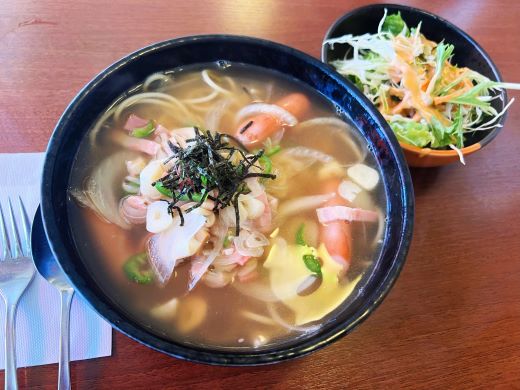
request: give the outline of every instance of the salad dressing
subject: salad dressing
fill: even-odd
[[[456,48],[451,44],[443,41],[435,42],[428,39],[421,33],[421,23],[411,28],[405,23],[399,12],[388,15],[386,9],[377,32],[358,35],[348,34],[326,40],[324,44],[334,49],[335,44],[349,45],[348,56],[330,62],[338,72],[353,82],[381,112],[400,142],[420,148],[442,150],[449,149],[456,150],[463,164],[461,149],[469,146],[469,139],[474,142],[476,132],[492,130],[499,125],[498,121],[514,101],[499,103],[497,91],[505,89],[520,89],[520,84],[494,81],[474,70],[458,66],[451,61]]]
[[[403,86],[406,90],[403,101],[407,100],[408,105],[413,108],[429,123],[431,123],[432,117],[435,117],[438,121],[444,125],[449,125],[449,121],[428,103],[429,97],[420,89],[421,81],[417,73],[412,66],[409,65],[401,56],[398,51],[393,65],[401,71],[402,75],[402,82]]]

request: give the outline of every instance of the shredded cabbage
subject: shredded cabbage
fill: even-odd
[[[455,49],[453,45],[443,42],[438,43],[428,40],[420,31],[421,25],[410,29],[399,13],[388,15],[386,10],[379,24],[377,33],[358,35],[349,34],[327,40],[323,43],[333,48],[337,44],[350,46],[345,58],[331,61],[336,70],[355,84],[378,108],[390,125],[400,142],[423,148],[428,147],[435,149],[453,149],[462,156],[461,150],[465,145],[466,135],[473,132],[490,130],[496,127],[498,119],[503,116],[514,100],[507,103],[502,111],[498,112],[492,105],[493,100],[502,97],[495,92],[504,89],[520,89],[520,84],[495,82],[473,70],[452,64],[452,59]]]

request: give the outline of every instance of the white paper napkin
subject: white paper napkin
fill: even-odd
[[[37,273],[31,284],[20,299],[17,312],[16,321],[17,366],[22,367],[40,365],[58,362],[60,331],[59,327],[60,311],[60,299],[58,291]],[[31,221],[40,200],[40,178],[43,159],[43,153],[28,153],[26,154],[0,154],[0,202],[6,216],[7,208],[7,197],[11,197],[15,211],[19,211],[17,197],[21,196]],[[79,295],[75,294],[72,302],[70,324],[71,337],[70,342],[70,355],[72,360],[80,360],[107,356],[111,356],[112,344],[112,330],[110,325],[96,314]],[[5,306],[2,298],[0,300],[0,341],[0,369],[5,369],[4,352],[5,329],[3,324],[5,320]]]

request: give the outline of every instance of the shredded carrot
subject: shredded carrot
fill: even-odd
[[[367,80],[363,84],[365,94],[378,108],[398,136],[409,141],[416,146],[423,147],[424,153],[428,153],[430,145],[435,149],[464,147],[464,133],[492,128],[490,124],[506,111],[497,112],[491,105],[495,89],[520,89],[520,84],[495,82],[473,70],[451,63],[455,49],[453,44],[442,42],[436,43],[426,38],[421,32],[421,25],[410,29],[399,13],[388,16],[400,21],[403,27],[401,31],[393,31],[389,24],[385,27],[387,15],[386,11],[377,34],[366,34],[359,36],[348,34],[341,37],[329,39],[326,44],[349,44],[354,52],[353,58],[348,58],[331,62],[341,74],[361,80]],[[489,116],[495,119],[480,125]],[[481,85],[473,93],[465,95],[469,91],[476,87]],[[420,122],[419,126],[412,122]]]
[[[403,97],[405,93],[405,91],[404,90],[393,87],[390,87],[388,91],[391,96],[395,96],[400,98],[404,98]]]
[[[427,90],[428,86],[429,85],[431,81],[431,77],[427,77],[429,78],[426,78],[424,82],[421,85],[421,89],[424,93]]]
[[[444,96],[439,97],[435,97],[433,100],[434,105],[439,105],[447,102],[452,99],[457,97],[460,96],[468,90],[464,88]]]
[[[404,98],[401,102],[399,102],[396,106],[392,108],[391,112],[395,115],[395,114],[399,114],[402,110],[407,109],[411,107],[409,102],[408,99]]]
[[[473,82],[472,84],[471,80],[467,79],[467,78],[463,80],[464,84],[465,85],[467,89],[471,89],[473,86]]]

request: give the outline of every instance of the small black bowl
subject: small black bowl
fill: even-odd
[[[381,302],[395,281],[403,265],[411,239],[413,222],[413,191],[409,172],[401,150],[392,132],[378,112],[353,85],[319,61],[297,50],[271,42],[247,37],[213,35],[182,38],[154,44],[129,55],[106,69],[85,86],[69,105],[56,126],[49,143],[45,158],[41,191],[42,213],[46,234],[52,251],[78,293],[82,295],[98,313],[124,334],[152,348],[172,356],[202,363],[233,365],[252,365],[273,363],[304,355],[322,347],[345,335],[366,318]],[[284,344],[261,350],[236,351],[218,350],[202,346],[187,345],[180,340],[172,341],[154,333],[126,314],[101,289],[82,261],[75,246],[66,205],[68,198],[67,190],[72,164],[80,143],[95,120],[120,95],[142,81],[151,73],[193,64],[213,62],[220,60],[254,65],[282,73],[313,88],[346,113],[346,119],[353,123],[361,138],[365,139],[382,173],[382,183],[386,195],[388,222],[381,251],[371,274],[366,276],[363,289],[349,305],[345,304],[334,320],[324,325],[316,334],[292,340]]]
[[[373,4],[352,10],[334,22],[325,35],[324,40],[339,37],[346,34],[361,35],[367,33],[376,33],[380,22],[384,15],[384,9],[390,14],[399,12],[409,27],[414,27],[421,23],[421,31],[427,38],[436,42],[444,41],[455,46],[453,59],[454,63],[474,70],[494,81],[502,81],[498,68],[480,45],[465,32],[448,21],[436,15],[423,10],[403,5],[387,4]],[[458,154],[453,150],[434,150],[426,156],[424,150],[410,145],[402,144],[408,163],[412,166],[438,166],[459,161]],[[469,155],[479,150],[494,139],[501,129],[507,115],[503,115],[499,120],[496,127],[487,131],[480,131],[467,135],[466,147],[462,149],[463,155]],[[344,58],[350,46],[339,44],[335,45],[333,50],[327,45],[323,44],[321,54],[322,61],[328,64],[332,61]],[[505,90],[496,93],[502,97],[493,101],[492,105],[499,113],[503,109],[507,101],[507,94]]]

